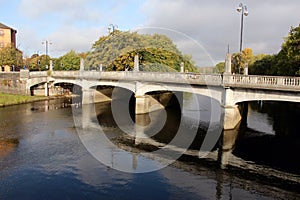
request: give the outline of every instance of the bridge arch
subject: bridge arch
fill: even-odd
[[[211,98],[217,101],[221,104],[222,102],[223,89],[219,87],[205,86],[197,86],[189,85],[189,87],[186,87],[186,85],[170,84],[163,84],[143,83],[138,83],[137,86],[136,96],[142,96],[148,93],[162,91],[168,92],[166,91],[175,92],[183,92],[195,94],[200,95]]]
[[[38,85],[49,82],[50,79],[46,78],[48,77],[39,77],[37,78],[32,78],[27,80],[26,84],[26,88],[29,89],[34,86],[37,85]]]
[[[98,86],[111,86],[125,89],[130,91],[134,93],[136,93],[136,86],[135,82],[127,82],[111,81],[106,81],[103,80],[99,81],[92,81],[88,86],[88,88],[94,88]]]

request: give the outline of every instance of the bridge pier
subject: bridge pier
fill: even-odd
[[[224,120],[223,129],[226,130],[231,130],[235,128],[239,123],[242,119],[241,109],[239,105],[235,105],[231,106],[223,106],[224,110]]]
[[[174,104],[174,102],[173,98],[177,98],[177,102],[178,100],[179,104],[182,104],[183,100],[183,93],[175,93],[175,94],[171,92],[163,92],[165,93],[161,93],[149,95],[146,94],[142,95],[137,95],[135,96],[136,100],[136,105],[135,110],[136,114],[143,114],[148,113],[159,110],[163,109],[168,106]]]
[[[224,114],[223,129],[226,130],[231,130],[235,128],[241,121],[243,116],[245,116],[247,111],[247,109],[245,109],[247,105],[247,104],[242,103],[237,105],[236,103],[235,105],[234,89],[233,89],[229,87],[225,87],[223,93],[222,102],[222,106],[224,110]]]
[[[140,96],[135,96],[136,100],[135,113],[138,114],[143,114],[152,112],[157,110],[164,109],[163,105],[161,104],[152,97],[149,95],[138,95]]]
[[[89,104],[103,102],[111,101],[111,98],[97,90],[98,89],[82,89],[82,104]]]

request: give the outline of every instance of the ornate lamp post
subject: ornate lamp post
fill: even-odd
[[[243,35],[243,30],[244,16],[248,16],[249,12],[248,14],[247,6],[242,4],[241,2],[237,8],[237,11],[240,12],[241,12],[241,24],[240,39],[240,53],[242,53],[242,49]],[[241,66],[239,66],[239,75],[241,72]],[[242,60],[242,57],[241,58]]]
[[[52,43],[46,40],[45,42],[42,42],[42,44],[45,44],[46,56],[46,69],[48,69],[48,46],[52,44]]]
[[[237,8],[237,11],[240,12],[241,12],[241,26],[240,41],[240,52],[242,52],[242,48],[243,36],[243,26],[244,16],[248,16],[249,12],[248,14],[247,6],[242,4],[241,2]]]

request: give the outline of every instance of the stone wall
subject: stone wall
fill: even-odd
[[[2,93],[15,94],[19,94],[26,95],[26,80],[20,80],[20,73],[18,72],[0,72],[0,92]]]

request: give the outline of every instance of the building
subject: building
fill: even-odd
[[[1,23],[0,24],[0,48],[2,48],[9,45],[14,46],[12,47],[16,48],[16,35],[17,31],[16,30]]]
[[[16,35],[17,31],[16,30],[1,23],[0,24],[0,49],[5,47],[8,46],[14,47],[16,50]],[[0,71],[11,71],[11,66],[5,65],[0,67]]]

